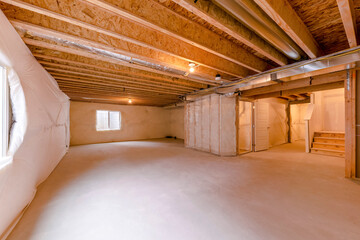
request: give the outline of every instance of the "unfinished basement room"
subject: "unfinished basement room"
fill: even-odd
[[[360,240],[360,45],[360,0],[0,0],[0,129],[0,240],[338,240]]]

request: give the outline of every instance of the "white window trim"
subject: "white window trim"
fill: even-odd
[[[0,71],[1,77],[1,89],[0,93],[1,103],[1,113],[0,122],[2,134],[1,135],[1,157],[2,159],[6,157],[7,155],[9,140],[9,113],[10,109],[9,96],[9,86],[7,78],[7,71],[5,67],[1,67]]]
[[[103,131],[117,131],[121,130],[122,116],[120,111],[104,110],[96,110],[96,131],[102,132]],[[110,112],[118,112],[119,114],[119,128],[109,129],[111,128],[105,129],[98,129],[97,126],[97,111],[106,111],[108,115],[108,126],[110,126]]]

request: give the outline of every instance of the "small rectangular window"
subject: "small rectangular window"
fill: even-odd
[[[9,114],[10,110],[9,101],[9,87],[6,74],[6,69],[0,66],[0,78],[1,82],[0,91],[1,106],[0,117],[1,137],[0,142],[1,157],[5,157],[7,154],[9,138]]]
[[[97,110],[96,113],[96,130],[99,131],[116,130],[120,130],[121,126],[121,113],[117,111],[111,111],[101,110]]]

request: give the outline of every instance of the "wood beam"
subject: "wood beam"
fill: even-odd
[[[23,38],[23,40],[26,44],[47,49],[73,54],[84,57],[103,61],[116,64],[121,65],[128,67],[146,71],[152,71],[156,73],[163,74],[168,76],[175,77],[188,80],[189,81],[197,82],[199,83],[213,85],[218,85],[207,81],[195,79],[180,75],[168,72],[150,68],[139,65],[133,64],[126,62],[116,60],[110,57],[107,57],[95,54],[89,52],[84,50],[67,47],[62,46],[41,41],[27,38]]]
[[[283,91],[284,95],[288,95],[307,92],[312,92],[307,90],[306,87],[313,86],[342,81],[343,82],[346,78],[346,71],[340,71],[338,72],[311,77],[285,82],[280,83],[262,87],[254,88],[247,90],[241,91],[241,96],[245,97],[248,96],[252,96],[275,92],[279,91]],[[298,88],[306,89],[302,91],[303,92],[297,92],[285,94],[284,90],[290,92],[291,89],[300,89]]]
[[[251,96],[257,99],[267,98],[274,97],[278,97],[285,98],[288,100],[296,100],[296,98],[290,97],[291,95],[300,93],[308,91],[311,92],[327,90],[341,88],[345,87],[344,86],[344,81],[342,80],[340,81],[334,82],[317,85],[311,85],[304,87],[280,91],[274,91],[262,94],[255,95]]]
[[[358,73],[354,70],[348,70],[347,75],[347,79],[344,84],[345,92],[345,177],[350,178],[355,178],[357,174],[356,171],[356,147],[358,138],[356,135],[356,116],[357,112],[356,105],[357,92],[356,92]]]
[[[153,47],[149,45],[143,46],[130,46],[115,40],[120,39],[107,39],[106,44],[102,43],[104,37],[99,38],[99,36],[86,32],[77,35],[84,35],[86,38],[74,35],[74,31],[71,31],[71,25],[64,23],[61,25],[53,19],[49,19],[51,26],[58,26],[59,31],[39,26],[43,22],[34,20],[30,23],[13,19],[9,19],[13,26],[39,36],[45,38],[71,44],[74,43],[85,46],[110,52],[119,54],[136,59],[140,59],[149,62],[155,63],[187,72],[189,68],[189,62],[194,62],[200,65],[197,69],[196,73],[203,76],[205,78],[212,79],[218,73],[223,73],[238,77],[243,77],[251,73],[248,70],[232,62],[209,53],[202,51],[197,51],[198,49],[192,49],[194,58],[188,58],[189,54],[185,54],[185,50],[178,47],[171,48],[172,52],[176,50],[183,52],[178,54]]]
[[[173,1],[189,11],[200,17],[216,27],[230,35],[239,41],[250,47],[261,54],[278,64],[282,66],[288,63],[287,57],[273,47],[237,20],[215,4],[210,1],[197,1],[196,3],[192,0],[173,0]]]
[[[337,2],[340,13],[345,30],[346,34],[349,44],[350,48],[356,47],[358,45],[357,36],[357,30],[355,12],[354,6],[353,4],[353,0],[337,0]]]
[[[263,71],[269,68],[269,67],[264,61],[237,45],[211,31],[206,28],[199,25],[154,1],[150,0],[144,0],[140,1],[132,0],[84,0],[88,2],[133,21],[137,22],[145,26],[178,39],[221,57],[257,72]],[[182,30],[186,28],[186,32]]]
[[[289,35],[310,58],[314,58],[318,57],[322,55],[322,51],[312,35],[306,26],[300,18],[287,0],[254,0],[288,35]]]
[[[174,86],[180,86],[185,89],[193,90],[203,88],[207,86],[202,84],[197,84],[179,79],[175,78],[168,77],[164,75],[141,71],[138,71],[137,69],[120,66],[115,67],[114,64],[111,64],[111,67],[104,66],[97,60],[96,63],[90,64],[92,59],[84,59],[86,63],[78,61],[73,61],[73,60],[56,57],[48,55],[33,53],[33,54],[40,63],[41,59],[52,61],[55,63],[62,64],[65,66],[69,66],[68,63],[72,66],[78,66],[86,68],[91,68],[97,71],[104,71],[122,75],[132,76],[135,77],[148,79],[156,81],[162,81],[170,84],[174,84]],[[51,63],[53,62],[48,62]]]

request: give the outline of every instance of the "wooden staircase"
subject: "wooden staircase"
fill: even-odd
[[[314,138],[312,143],[311,152],[312,153],[342,157],[346,156],[345,155],[345,133],[337,132],[330,132],[322,131],[320,132],[315,132],[314,134]]]

